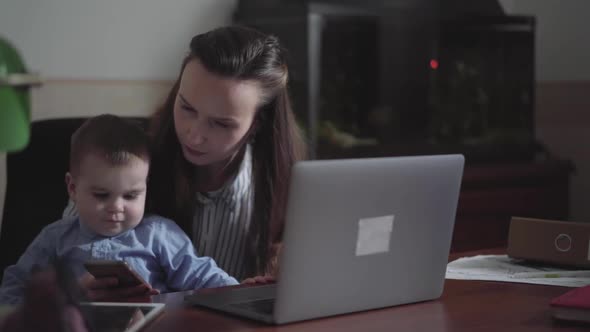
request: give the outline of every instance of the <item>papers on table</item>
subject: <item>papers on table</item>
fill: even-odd
[[[479,256],[466,257],[447,263],[446,279],[476,280],[498,281],[536,284],[575,287],[590,285],[590,270],[568,270],[512,259],[505,255],[477,255]]]

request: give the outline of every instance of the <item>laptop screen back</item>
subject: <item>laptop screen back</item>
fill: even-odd
[[[293,168],[286,219],[275,308],[275,322],[280,323],[427,300],[439,297],[443,289],[445,269],[448,258],[463,170],[464,158],[460,155],[429,156],[313,161],[300,162]]]

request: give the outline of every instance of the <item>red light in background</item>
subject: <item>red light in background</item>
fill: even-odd
[[[430,62],[430,67],[435,70],[439,67],[439,62],[435,59],[431,59]]]

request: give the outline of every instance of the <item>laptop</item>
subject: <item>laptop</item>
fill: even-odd
[[[436,299],[442,294],[464,164],[463,155],[424,156],[302,161],[293,165],[277,284],[226,289],[187,296],[184,301],[190,305],[213,309],[273,324],[280,324]]]

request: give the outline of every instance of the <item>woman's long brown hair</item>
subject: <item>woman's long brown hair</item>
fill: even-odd
[[[280,241],[283,228],[291,167],[298,160],[304,158],[304,144],[294,118],[287,87],[288,70],[284,51],[276,37],[245,27],[234,26],[216,29],[194,37],[190,44],[190,52],[183,62],[181,72],[164,104],[153,116],[150,131],[153,142],[152,160],[148,194],[148,210],[175,220],[187,234],[191,235],[196,193],[194,167],[184,159],[175,131],[173,119],[173,109],[182,74],[187,63],[196,58],[211,73],[232,79],[254,81],[260,86],[263,101],[258,109],[252,126],[241,144],[243,149],[247,143],[252,144],[252,170],[254,190],[254,206],[248,238],[247,267],[246,275],[262,274],[269,271],[269,263],[273,258],[273,245]]]

